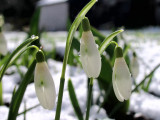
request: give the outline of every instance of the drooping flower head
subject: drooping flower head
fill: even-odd
[[[131,89],[132,85],[131,80],[131,75],[129,71],[129,69],[123,57],[123,55],[122,48],[120,47],[116,47],[115,52],[116,57],[113,70],[112,77],[113,88],[116,96],[119,101],[122,102],[125,100],[128,100],[131,94]]]
[[[88,18],[85,17],[82,21],[82,26],[83,30],[80,46],[80,58],[82,65],[83,68],[85,72],[89,78],[97,78],[99,76],[101,69],[101,57],[96,44],[92,33],[90,29],[90,24]]]
[[[134,52],[133,54],[133,58],[132,56],[130,67],[131,73],[134,78],[138,78],[137,77],[139,73],[139,65],[136,54]]]
[[[46,109],[52,110],[54,107],[55,106],[56,94],[54,82],[48,68],[47,62],[46,64],[45,59],[43,52],[40,50],[39,50],[36,55],[37,64],[36,65],[35,71],[35,75],[34,79],[35,87],[36,94],[41,105]]]

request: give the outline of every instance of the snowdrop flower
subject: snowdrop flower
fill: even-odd
[[[97,78],[99,76],[101,69],[101,57],[96,44],[92,33],[90,29],[90,25],[89,20],[85,17],[82,22],[82,26],[83,30],[81,41],[80,48],[80,58],[82,65],[83,68],[85,72],[89,78]]]
[[[122,102],[125,100],[128,100],[131,94],[131,84],[132,86],[131,79],[131,75],[129,71],[128,67],[123,57],[123,53],[121,47],[116,47],[115,51],[116,57],[113,70],[112,78],[113,88],[116,96],[119,101]]]
[[[7,43],[5,38],[2,32],[1,31],[1,26],[0,29],[0,54],[5,55],[6,55],[8,51],[7,47]]]
[[[137,77],[139,73],[139,64],[135,53],[133,53],[133,57],[131,61],[130,67],[132,75],[134,78],[138,78]]]
[[[54,82],[50,73],[46,62],[45,61],[44,55],[42,51],[40,50],[39,50],[36,55],[37,64],[36,65],[35,71],[35,75],[34,79],[35,87],[36,94],[41,105],[46,109],[52,110],[54,107],[55,106],[56,94]]]

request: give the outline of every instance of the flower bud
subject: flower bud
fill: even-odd
[[[92,33],[90,30],[90,26],[89,22],[87,18],[84,18],[82,22],[82,26],[84,33],[83,31],[80,45],[80,58],[82,65],[83,68],[85,72],[89,78],[97,78],[99,76],[101,69],[101,57],[96,44]]]
[[[48,68],[47,64],[44,59],[44,55],[42,51],[41,50],[37,52],[36,57],[37,62],[35,70],[35,75],[34,79],[35,87],[36,94],[41,105],[46,109],[52,110],[54,108],[56,99],[56,94],[54,82]]]
[[[131,80],[131,76],[127,65],[123,57],[123,53],[121,48],[120,47],[116,47],[115,53],[116,55],[116,57],[113,70],[112,77],[113,88],[116,96],[119,101],[122,102],[125,100],[128,100],[131,94],[131,89],[132,85]]]
[[[139,73],[139,64],[135,53],[134,53],[132,58],[131,61],[130,67],[133,78],[137,78],[137,77]]]
[[[7,43],[5,38],[2,32],[0,32],[0,54],[5,55],[6,55],[8,51],[7,48]]]

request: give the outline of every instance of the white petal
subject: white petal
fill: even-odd
[[[131,94],[131,84],[132,86],[131,80],[131,76],[127,65],[124,59],[125,58],[116,58],[114,66],[115,81],[117,89],[121,95],[125,100],[129,99],[129,98]]]
[[[139,64],[136,57],[133,57],[131,61],[131,66],[130,64],[131,72],[134,78],[136,78],[138,76],[139,72]]]
[[[56,95],[55,87],[54,82],[50,73],[47,65],[46,62],[40,62],[42,63],[38,63],[36,64],[35,73],[35,79],[34,77],[35,87],[36,93],[40,103],[44,108],[51,110],[53,109],[55,105]]]
[[[117,98],[120,102],[123,102],[124,100],[124,98],[119,91],[116,83],[115,76],[115,70],[113,68],[112,80],[113,78],[112,82],[114,91]]]
[[[97,47],[92,33],[90,32],[92,31],[86,31],[88,32],[83,32],[81,41],[80,50],[80,57],[83,68],[89,78],[91,77],[96,78],[99,76],[101,69],[101,57]]]
[[[7,44],[4,36],[2,32],[0,32],[0,54],[5,55],[6,55],[8,51],[7,48]]]

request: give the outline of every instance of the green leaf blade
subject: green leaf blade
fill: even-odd
[[[8,116],[8,120],[16,120],[17,114],[18,116],[18,111],[24,95],[27,85],[29,84],[33,77],[33,75],[36,63],[36,60],[34,60],[33,63],[32,63],[24,77],[24,78],[21,83],[18,89],[15,93],[13,97],[12,98],[11,104],[10,107]]]
[[[35,38],[30,38],[28,39],[16,48],[17,49],[13,51],[13,52],[9,57],[3,66],[0,72],[0,81],[1,81],[3,76],[11,61],[13,61],[14,58],[18,58],[15,56],[17,56],[22,53],[20,52],[25,49],[25,47],[34,41],[38,39],[38,36],[33,37]]]
[[[75,112],[79,120],[83,120],[83,115],[78,102],[74,88],[72,83],[71,79],[69,79],[68,84],[68,90],[71,102]]]
[[[101,55],[102,54],[108,46],[111,41],[115,36],[124,31],[125,30],[120,29],[122,30],[118,30],[114,32],[107,37],[105,39],[99,47],[99,51]]]

